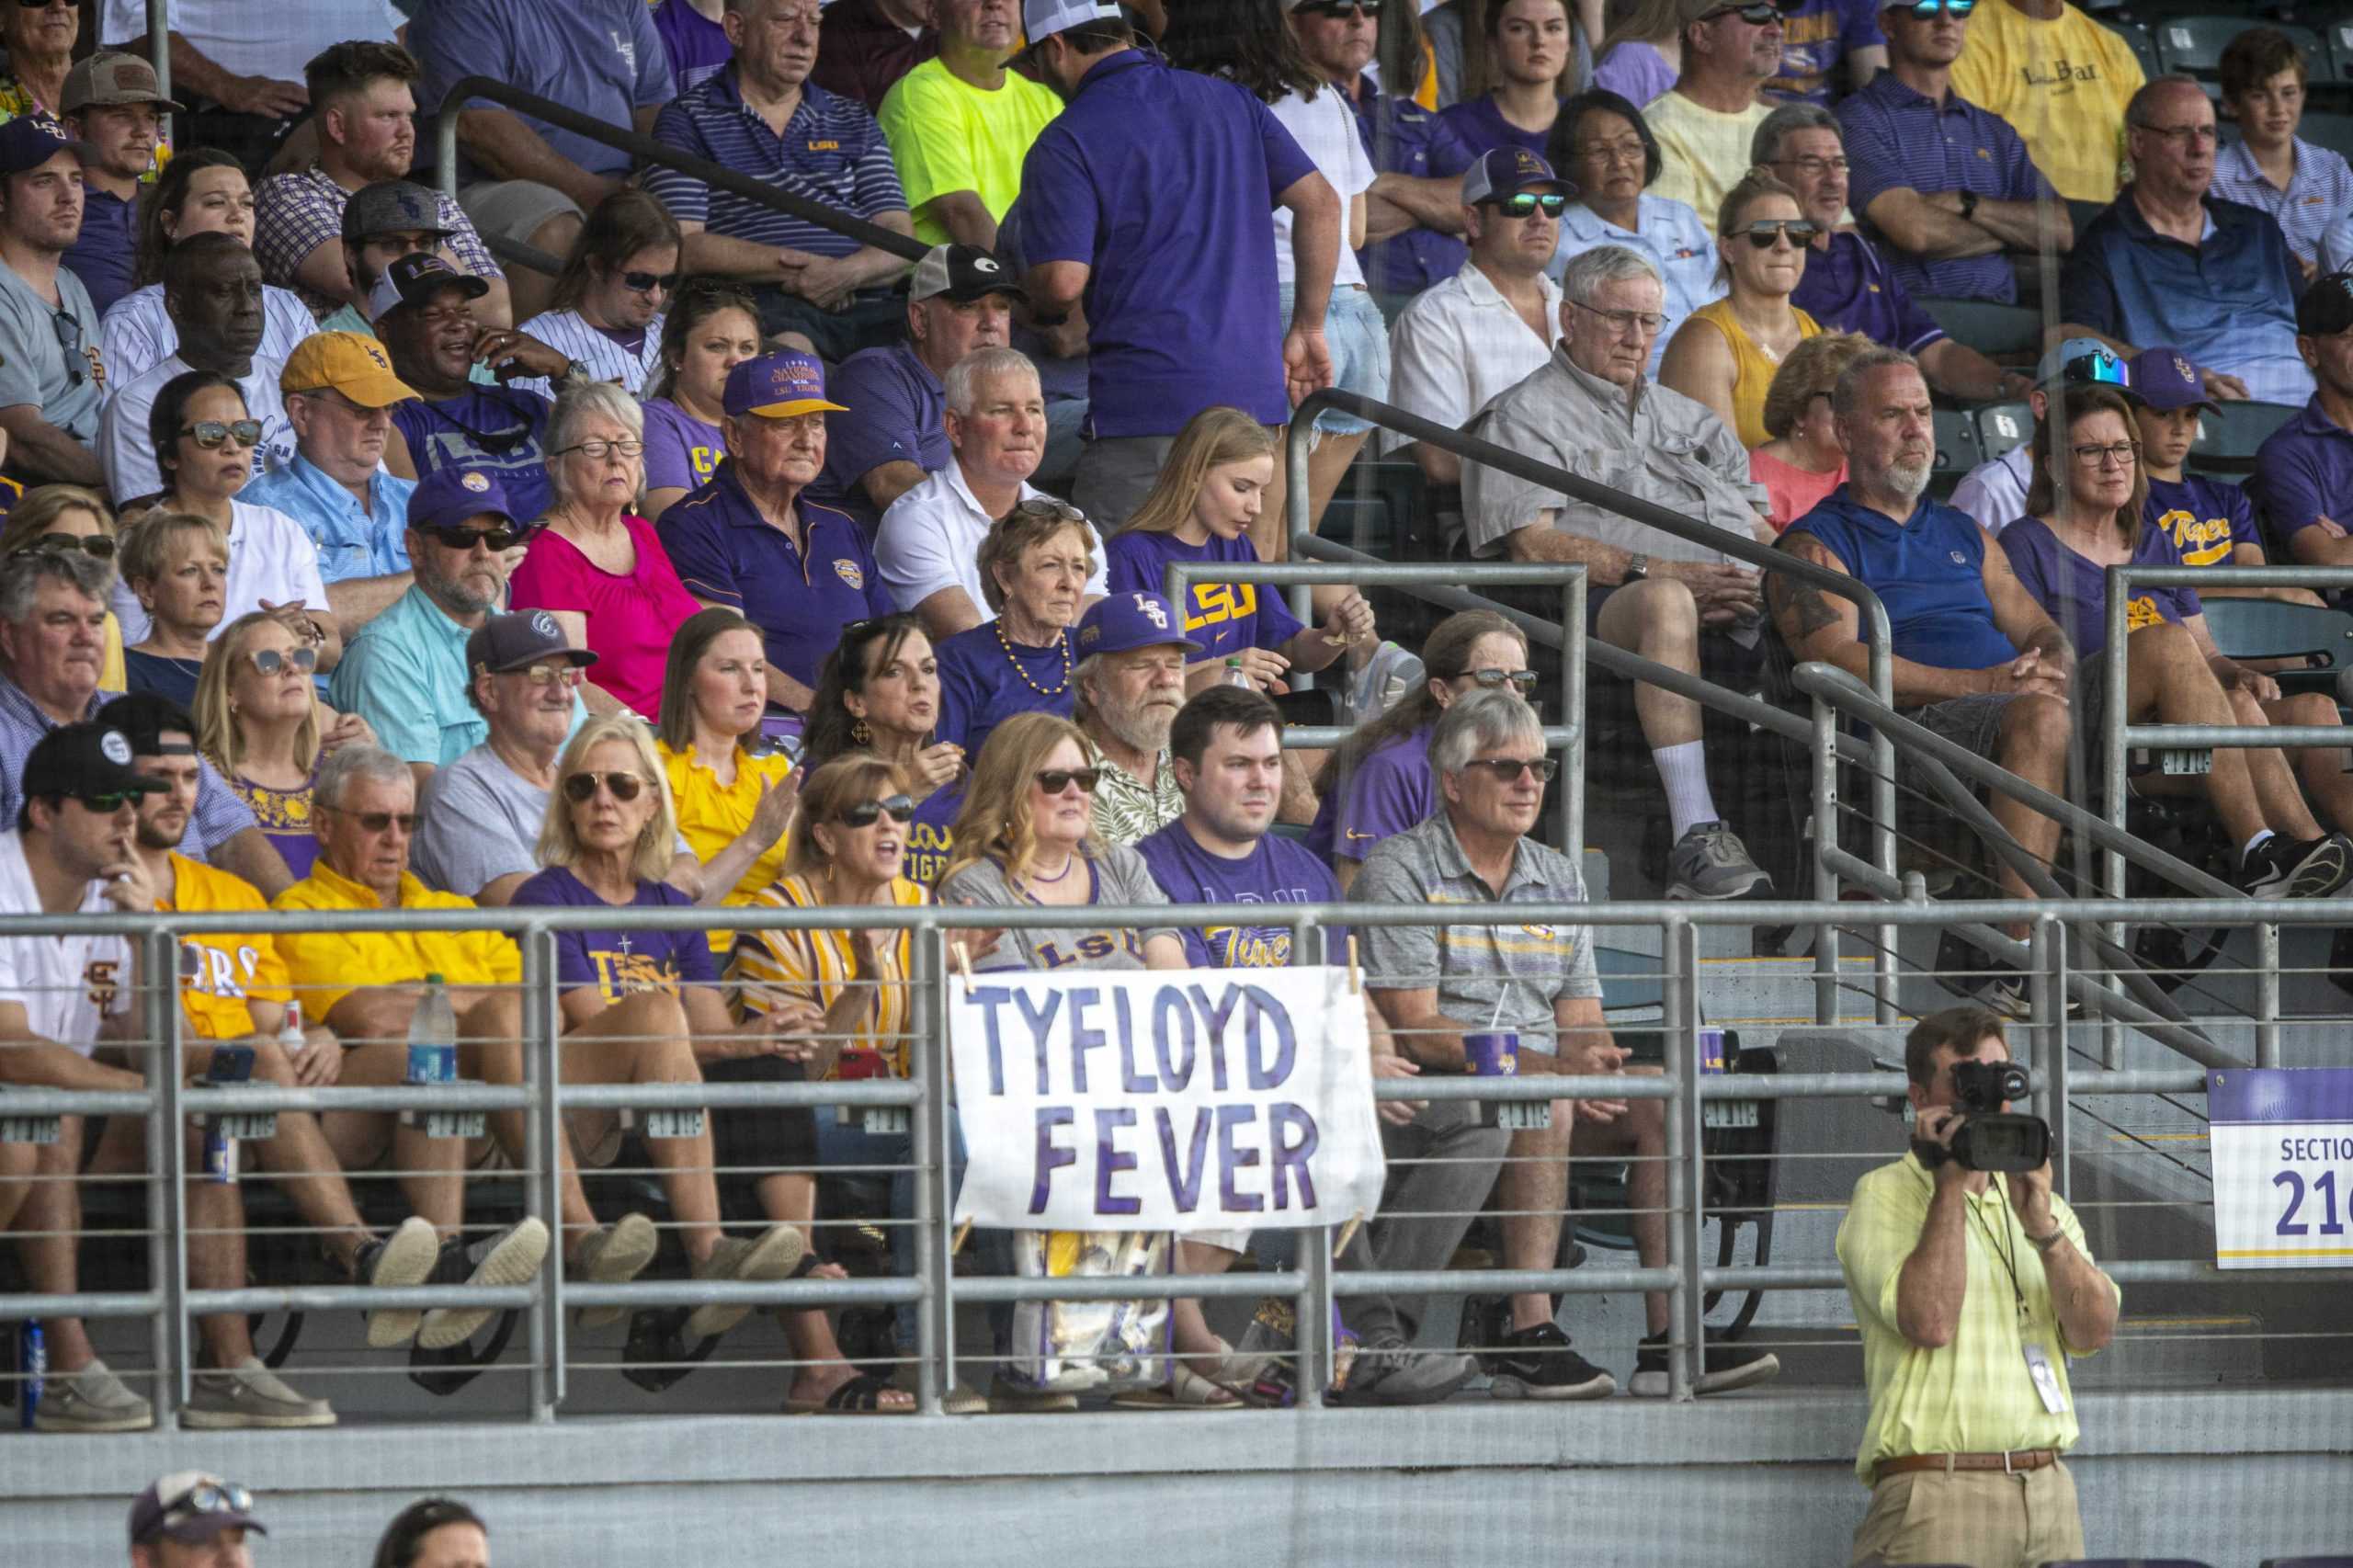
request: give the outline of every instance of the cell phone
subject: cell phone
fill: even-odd
[[[205,1079],[206,1083],[213,1085],[243,1084],[250,1080],[255,1063],[255,1050],[249,1045],[229,1044],[214,1046]]]

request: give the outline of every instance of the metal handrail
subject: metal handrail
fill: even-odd
[[[689,154],[632,130],[619,128],[573,108],[523,91],[507,83],[485,76],[470,74],[451,85],[436,112],[436,180],[441,192],[454,199],[458,193],[458,118],[473,99],[487,99],[505,108],[518,109],[574,134],[630,153],[640,161],[678,170],[707,185],[915,262],[920,260],[929,249],[919,241]],[[152,9],[165,0],[150,0]]]

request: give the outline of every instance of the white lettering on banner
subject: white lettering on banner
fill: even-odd
[[[960,1124],[969,1161],[954,1217],[994,1227],[1082,1232],[1337,1225],[1376,1210],[1386,1171],[1370,1088],[1370,1043],[1363,1003],[1338,968],[1004,975],[949,985],[949,1035]]]
[[[2215,1071],[2208,1075],[2210,1154],[2213,1179],[2217,1267],[2234,1269],[2353,1266],[2353,1068]]]

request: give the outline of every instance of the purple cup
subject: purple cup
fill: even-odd
[[[1468,1071],[1473,1075],[1489,1076],[1517,1075],[1517,1034],[1513,1031],[1465,1033],[1462,1040]]]

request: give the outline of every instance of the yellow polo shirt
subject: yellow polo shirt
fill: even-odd
[[[520,983],[520,951],[504,932],[483,929],[458,932],[304,933],[279,938],[278,949],[309,1022],[324,1022],[335,1005],[356,989],[420,982],[437,972],[451,986],[511,985]],[[272,906],[278,910],[373,910],[381,906],[372,891],[336,873],[322,858],[309,876],[281,892]],[[413,872],[403,874],[399,905],[409,910],[478,908],[472,899],[427,888]]]
[[[1934,1176],[1908,1152],[1903,1159],[1868,1173],[1859,1180],[1835,1243],[1860,1332],[1870,1410],[1856,1468],[1868,1486],[1881,1460],[1908,1455],[2070,1449],[2079,1437],[2067,1370],[2068,1348],[2056,1316],[2041,1259],[2003,1195],[2006,1178],[1996,1175],[1963,1221],[1968,1250],[1964,1302],[1953,1342],[1933,1352],[1913,1346],[1897,1328],[1897,1288],[1901,1270],[1919,1242],[1933,1195]],[[2030,1342],[2044,1347],[2068,1409],[2059,1415],[2046,1412],[2023,1355]],[[2073,1245],[2089,1260],[2082,1229],[2068,1204],[2053,1194],[2052,1212]],[[2023,1321],[2016,1302],[2022,1292],[2027,1309]]]
[[[238,1040],[254,1033],[256,1027],[247,1005],[252,1000],[284,1002],[290,998],[289,973],[272,938],[266,935],[183,934],[180,938],[180,995],[190,1033],[207,1040]],[[175,876],[174,897],[155,903],[157,911],[264,913],[270,908],[257,889],[236,875],[173,852],[169,858]]]
[[[1972,11],[1961,52],[1951,68],[1950,87],[1960,97],[2005,119],[2024,142],[2036,165],[2063,199],[2107,203],[2116,198],[2124,153],[2126,105],[2145,81],[2143,68],[2124,40],[2070,4],[2054,21],[2029,17],[2008,0],[1991,0]]]
[[[722,786],[712,767],[696,759],[691,746],[676,751],[657,743],[672,793],[679,832],[698,859],[707,862],[730,845],[749,826],[764,786],[782,781],[792,768],[790,759],[780,755],[754,756],[738,747],[733,783]],[[789,832],[753,862],[723,901],[729,904],[745,904],[779,878],[788,849]],[[733,942],[732,933],[712,932],[713,951],[723,959]]]

